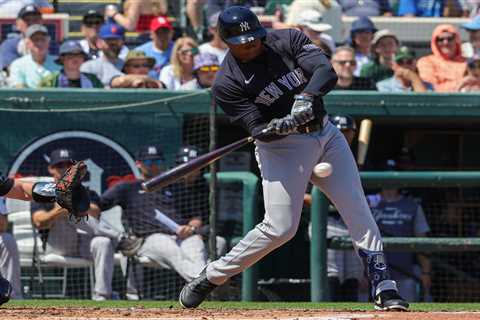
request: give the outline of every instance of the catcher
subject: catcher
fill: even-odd
[[[26,201],[47,202],[56,202],[61,206],[69,211],[69,213],[78,219],[85,215],[84,213],[88,208],[90,201],[88,193],[81,183],[87,172],[87,168],[84,162],[81,161],[73,164],[56,184],[44,182],[31,183],[5,177],[0,174],[0,196]],[[0,274],[0,305],[9,301],[12,290],[11,284],[4,278]]]

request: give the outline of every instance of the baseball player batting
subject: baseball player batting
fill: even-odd
[[[310,179],[323,191],[337,208],[348,228],[357,252],[362,260],[371,286],[376,310],[407,310],[409,304],[399,296],[395,281],[390,280],[385,262],[381,235],[367,204],[354,158],[344,137],[328,120],[322,99],[336,84],[337,77],[327,57],[302,33],[294,29],[275,30],[267,33],[254,13],[245,7],[233,6],[224,10],[219,16],[218,27],[219,33],[230,49],[215,80],[213,91],[216,102],[234,123],[240,124],[253,136],[267,127],[274,131],[255,140],[255,153],[262,177],[265,211],[264,220],[252,230],[226,255],[211,263],[193,280],[184,286],[179,297],[180,304],[187,308],[194,308],[201,304],[211,291],[231,277],[243,271],[292,238],[295,234],[299,224],[305,190]],[[329,177],[319,179],[311,176],[314,166],[320,162],[333,163],[335,168]]]

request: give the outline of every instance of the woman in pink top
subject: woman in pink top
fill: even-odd
[[[417,66],[419,74],[423,81],[428,82],[432,84],[436,92],[456,92],[460,83],[465,75],[466,69],[466,62],[461,53],[461,39],[458,31],[453,25],[443,24],[436,27],[432,35],[431,44],[432,54],[419,59]]]

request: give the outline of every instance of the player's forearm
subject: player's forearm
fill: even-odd
[[[9,198],[27,201],[31,201],[32,199],[32,191],[33,183],[22,182],[18,180],[14,180],[13,185],[9,192],[6,195],[7,198]]]
[[[328,65],[322,65],[316,68],[310,80],[306,86],[303,91],[310,94],[314,96],[321,96],[325,95],[329,92],[334,88],[336,84],[338,79],[337,75],[329,63]]]
[[[41,229],[49,227],[51,223],[57,219],[59,217],[68,213],[69,212],[65,209],[60,207],[55,207],[54,209],[47,211],[37,211],[33,214],[32,219],[33,222],[38,229]]]

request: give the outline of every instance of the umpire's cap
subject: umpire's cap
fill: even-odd
[[[227,43],[236,45],[240,44],[244,44],[266,36],[266,31],[260,23],[257,17],[250,9],[240,6],[231,6],[222,11],[218,19],[218,29],[220,37]]]
[[[330,115],[329,118],[330,122],[336,127],[341,130],[351,129],[355,131],[357,130],[357,127],[355,121],[351,116],[347,115]]]
[[[200,155],[200,151],[198,147],[192,145],[188,145],[180,148],[176,155],[176,164],[182,164],[187,162],[199,156]]]

